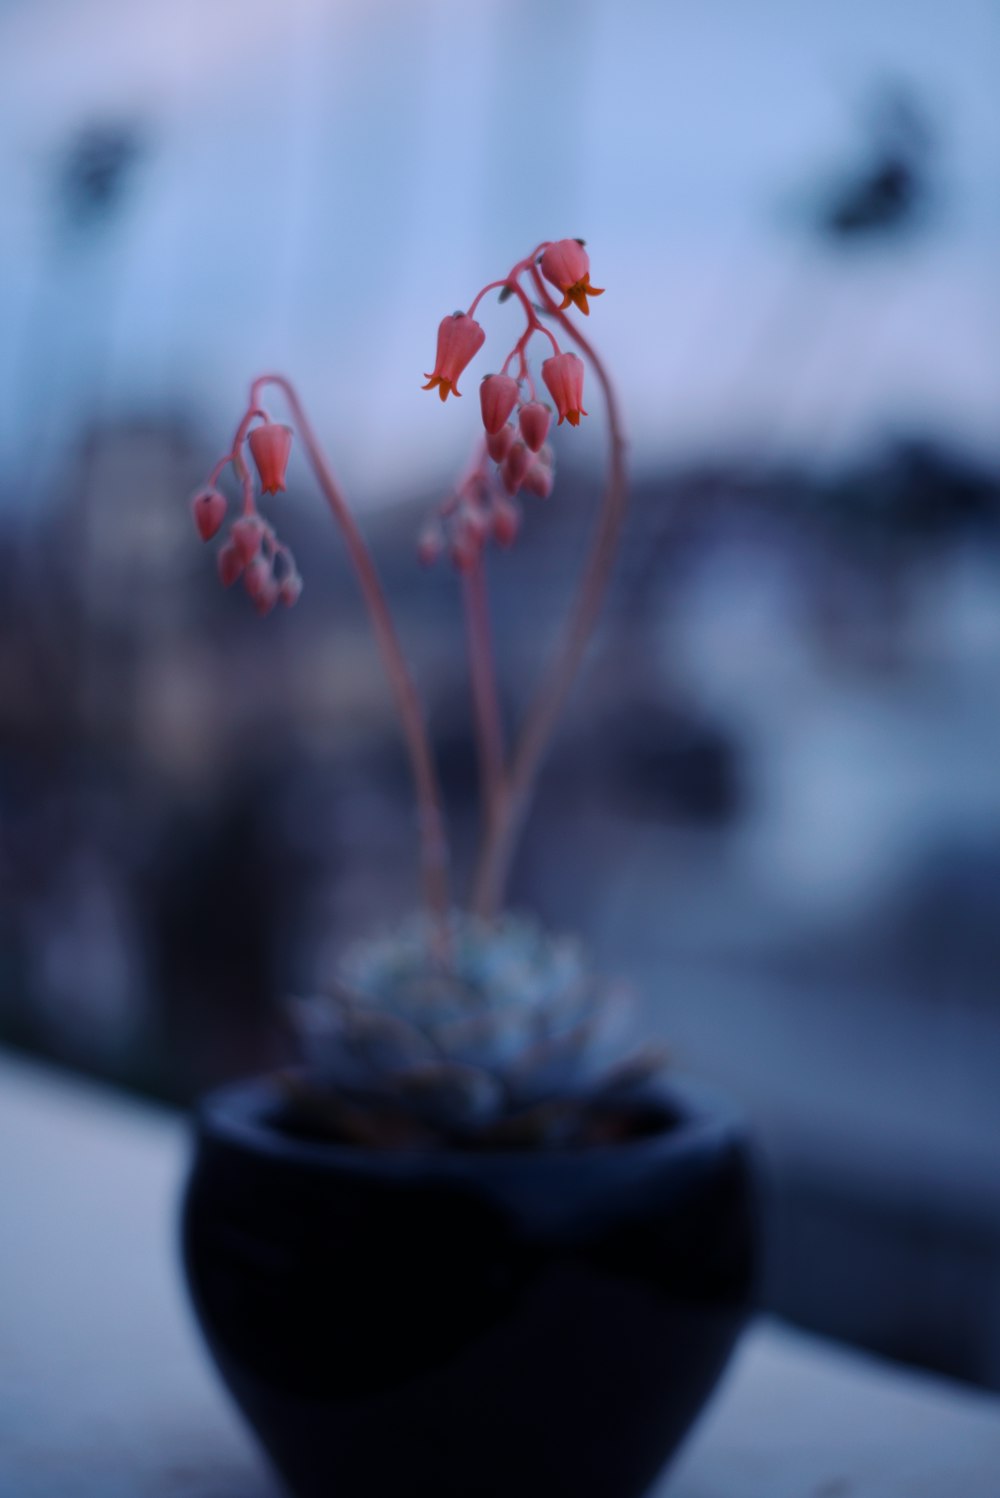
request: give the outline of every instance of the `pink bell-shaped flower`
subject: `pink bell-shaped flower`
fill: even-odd
[[[519,423],[521,435],[530,450],[537,453],[544,444],[549,430],[551,415],[550,409],[541,402],[533,401],[523,406],[519,414]]]
[[[541,499],[547,499],[551,493],[554,483],[554,460],[551,448],[546,446],[533,459],[524,477],[522,487],[528,492]]]
[[[589,257],[582,242],[575,239],[564,239],[550,244],[543,253],[541,260],[541,270],[546,279],[564,294],[560,310],[567,308],[571,302],[578,306],[584,315],[589,315],[588,296],[600,296],[604,289],[591,286],[589,273],[590,267]]]
[[[422,389],[429,390],[436,388],[443,403],[451,392],[458,398],[461,393],[456,386],[459,377],[485,341],[485,332],[475,319],[462,312],[457,312],[441,320],[438,332],[435,364],[433,373],[424,375],[428,382]]]
[[[495,436],[507,422],[517,403],[519,394],[517,382],[511,377],[501,374],[490,374],[483,379],[480,386],[480,394],[483,424],[488,435]]]
[[[253,605],[259,616],[263,617],[270,613],[278,602],[281,595],[280,586],[272,576],[268,578],[253,598]]]
[[[579,425],[580,417],[587,414],[582,405],[582,393],[584,373],[583,360],[573,352],[564,352],[546,359],[542,366],[542,376],[556,406],[560,424],[567,419],[574,427]]]
[[[233,524],[230,530],[231,542],[244,566],[249,566],[258,555],[265,530],[264,524],[257,513],[243,516]]]
[[[506,423],[498,432],[487,437],[486,445],[489,456],[495,463],[502,463],[506,457],[515,438],[515,427],[510,423]]]
[[[283,578],[278,590],[278,595],[281,603],[286,607],[293,607],[301,595],[303,584],[301,576],[296,572],[290,572]]]
[[[224,587],[231,587],[241,575],[244,569],[243,559],[234,543],[229,540],[219,551],[217,555],[217,566],[220,579]]]
[[[501,469],[501,480],[509,496],[513,496],[517,493],[532,461],[532,455],[523,442],[516,441],[511,447]]]
[[[286,490],[285,476],[291,448],[292,430],[287,426],[269,421],[252,429],[249,435],[249,446],[260,477],[262,493],[273,493]]]
[[[492,523],[491,527],[493,539],[503,548],[511,547],[520,529],[520,512],[517,505],[511,499],[501,498],[496,501],[492,511]]]
[[[267,590],[273,579],[272,569],[269,563],[262,557],[257,557],[246,568],[243,579],[245,589],[252,600],[257,601]]]
[[[203,541],[208,542],[218,533],[224,523],[227,507],[225,498],[217,489],[206,489],[195,495],[192,501],[192,512],[198,533]]]
[[[481,541],[468,532],[463,530],[452,540],[449,553],[452,564],[458,572],[465,573],[471,570],[479,558],[482,548]]]

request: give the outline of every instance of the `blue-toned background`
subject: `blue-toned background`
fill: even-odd
[[[448,787],[460,875],[475,831],[474,771],[454,580],[412,561],[419,522],[470,452],[477,400],[441,405],[420,391],[439,319],[544,237],[585,235],[602,297],[588,327],[618,377],[631,442],[635,504],[607,621],[552,759],[515,877],[515,901],[587,936],[603,966],[634,981],[646,1020],[683,1065],[734,1093],[756,1122],[767,1169],[767,1298],[805,1322],[1000,1387],[1000,198],[999,11],[993,3],[629,3],[381,3],[8,0],[0,9],[0,473],[5,585],[0,595],[0,1038],[174,1100],[288,1053],[275,1001],[317,983],[344,941],[404,912],[414,897],[406,771],[353,584],[300,456],[273,511],[300,558],[307,588],[295,612],[259,623],[241,598],[221,596],[186,503],[232,432],[251,376],[267,366],[294,374],[377,549],[427,701]],[[595,398],[589,423],[558,441],[559,483],[548,505],[528,505],[522,543],[492,566],[505,706],[514,711],[565,608],[595,502],[603,448]],[[513,308],[486,303],[482,315],[493,341],[515,326]]]

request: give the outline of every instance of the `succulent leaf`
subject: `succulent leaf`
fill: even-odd
[[[314,1122],[339,1137],[376,1145],[445,1143],[479,1147],[513,1147],[533,1143],[571,1142],[584,1136],[594,1110],[627,1103],[663,1063],[658,1052],[629,1050],[627,1007],[622,991],[596,979],[578,942],[551,936],[529,919],[509,917],[491,924],[460,914],[452,917],[452,956],[447,969],[435,958],[426,922],[417,919],[392,934],[362,943],[346,953],[329,993],[290,1004],[306,1068],[293,1084],[297,1107]]]

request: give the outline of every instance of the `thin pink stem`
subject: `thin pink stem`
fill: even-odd
[[[474,316],[476,310],[479,304],[486,295],[492,290],[509,286],[509,278],[504,278],[488,284],[479,291],[468,309],[467,316]]]
[[[411,762],[418,804],[422,877],[426,903],[435,926],[439,953],[443,956],[448,948],[447,921],[450,904],[448,884],[448,849],[444,826],[441,796],[419,698],[388,607],[371,553],[348,507],[295,388],[280,374],[265,374],[253,382],[250,401],[255,407],[261,387],[272,384],[283,391],[318,482],[341,533],[356,573],[398,709]]]
[[[207,480],[207,487],[214,487],[225,467],[231,462],[239,475],[247,473],[241,449],[252,421],[257,418],[267,420],[267,413],[262,409],[251,406],[242,419],[237,430],[231,451],[220,458],[211,471]]]
[[[528,321],[528,331],[524,338],[524,344],[532,332],[540,332],[549,338],[556,356],[561,352],[558,342],[549,328],[540,321],[529,298],[517,281],[512,281],[507,283],[520,300],[525,311]],[[533,265],[530,270],[534,279],[540,280],[536,269]]]
[[[515,347],[515,352],[526,343],[532,332],[538,331],[548,337],[556,354],[560,353],[558,342],[550,330],[540,321],[530,300],[520,285],[518,278],[523,271],[530,268],[534,276],[535,269],[532,263],[534,257],[530,257],[526,260],[518,263],[506,278],[489,283],[479,291],[468,309],[467,316],[473,316],[481,300],[489,291],[499,288],[505,288],[518,297],[525,312],[528,324],[525,334]],[[511,354],[504,366],[505,370],[510,361]]]
[[[615,557],[627,505],[627,481],[624,438],[616,396],[605,367],[587,339],[551,299],[536,266],[532,265],[531,273],[541,304],[589,359],[603,391],[610,437],[608,479],[594,534],[562,642],[529,705],[514,750],[493,834],[485,844],[475,879],[474,909],[487,917],[497,909],[518,837],[522,828],[541,761],[574,682],[600,610]]]
[[[499,706],[489,612],[485,564],[480,550],[471,567],[462,574],[467,641],[485,827],[485,841],[491,837],[496,824],[504,783],[504,761],[503,732]]]
[[[478,292],[468,310],[467,315],[472,316],[484,296],[492,290],[506,287],[513,292],[519,289],[516,283],[523,272],[531,267],[540,254],[548,247],[550,241],[543,241],[526,257],[516,263],[506,277],[487,284]]]

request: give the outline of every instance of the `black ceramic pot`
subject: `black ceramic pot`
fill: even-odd
[[[634,1498],[646,1490],[691,1425],[722,1370],[748,1311],[753,1259],[750,1178],[744,1134],[735,1120],[680,1089],[663,1102],[660,1129],[627,1143],[599,1148],[517,1154],[376,1152],[300,1139],[282,1127],[280,1092],[268,1082],[238,1085],[213,1095],[203,1104],[183,1220],[184,1260],[197,1314],[222,1375],[294,1495],[310,1498]]]

